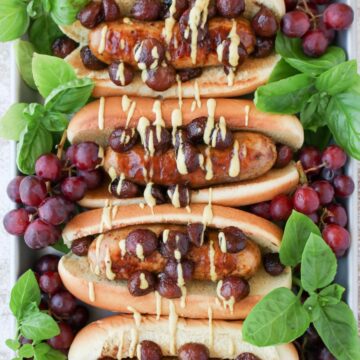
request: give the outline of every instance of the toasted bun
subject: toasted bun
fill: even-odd
[[[176,224],[201,223],[204,219],[204,215],[209,210],[208,205],[197,204],[191,205],[191,213],[182,208],[175,208],[171,205],[165,204],[156,206],[152,209],[146,206],[142,208],[137,205],[107,207],[103,209],[99,209],[91,210],[81,213],[68,222],[63,231],[63,236],[64,242],[68,245],[76,239],[105,232],[114,229],[122,228],[130,225],[145,224]],[[241,210],[215,205],[211,206],[212,213],[212,217],[206,217],[207,226],[211,228],[221,229],[230,226],[234,226],[240,228],[247,236],[261,247],[270,251],[279,251],[279,248],[282,236],[282,230],[274,224],[264,219]]]
[[[253,102],[249,100],[229,99],[220,98],[216,100],[215,117],[217,120],[221,115],[225,118],[227,126],[231,129],[236,130],[256,131],[270,137],[276,142],[288,145],[294,149],[298,149],[302,146],[304,138],[304,133],[300,122],[295,116],[289,115],[282,115],[265,113],[257,110]],[[74,116],[69,125],[68,130],[68,138],[70,142],[75,143],[86,141],[95,141],[101,145],[106,147],[108,138],[111,132],[117,127],[126,125],[128,115],[128,111],[123,111],[121,97],[110,97],[104,99],[104,129],[99,129],[99,118],[100,100],[94,101],[85,106]],[[138,123],[139,118],[143,116],[152,121],[155,120],[155,113],[153,112],[154,100],[147,98],[139,98],[135,97],[130,99],[136,103],[135,109],[128,126],[136,127]],[[192,104],[192,100],[188,99],[184,99],[182,107],[182,125],[187,125],[194,119],[203,116],[208,116],[208,108],[206,100],[201,101],[201,107],[191,111]],[[179,107],[178,101],[169,99],[161,101],[161,108],[162,116],[166,127],[171,128],[172,126],[171,120],[173,111]]]
[[[280,56],[273,54],[267,57],[259,59],[253,58],[249,59],[242,64],[237,72],[232,86],[228,86],[228,81],[222,67],[212,67],[205,69],[202,75],[198,78],[182,84],[182,96],[187,99],[195,96],[195,80],[198,84],[200,97],[231,97],[251,93],[258,87],[266,83]],[[109,78],[107,70],[101,71],[92,71],[85,68],[80,57],[80,48],[88,43],[89,30],[83,27],[78,20],[72,24],[67,26],[62,26],[62,30],[67,36],[80,43],[80,47],[70,54],[66,59],[75,69],[79,77],[89,77],[95,80],[96,85],[93,94],[95,97],[106,96],[121,95],[123,94],[150,97],[162,96],[164,98],[175,98],[179,96],[177,85],[174,85],[169,89],[163,92],[157,92],[144,85],[139,74],[135,78],[132,83],[124,87],[116,86]],[[243,16],[250,20],[263,5],[271,9],[280,21],[285,12],[284,0],[245,0],[245,11]],[[136,0],[115,0],[120,7],[121,12],[124,16],[128,16]]]
[[[122,316],[114,316],[94,322],[87,326],[78,333],[73,342],[69,352],[69,360],[95,360],[107,356],[120,359],[120,352],[123,359],[129,357],[129,350],[132,338],[131,332],[137,336],[136,345],[145,340],[155,341],[161,348],[164,356],[174,355],[181,346],[189,342],[196,342],[204,344],[209,348],[211,358],[220,358],[233,359],[242,352],[249,352],[264,360],[299,360],[296,348],[291,344],[285,344],[260,348],[244,342],[242,338],[242,322],[213,321],[211,325],[205,320],[192,320],[178,319],[175,328],[176,332],[172,337],[169,331],[169,319],[163,318],[157,320],[153,317],[147,316],[142,318],[138,329],[130,316],[120,315]],[[171,351],[171,341],[175,342],[175,353]],[[119,350],[121,338],[123,351]]]
[[[243,181],[238,183],[219,186],[212,188],[212,203],[218,205],[238,207],[270,200],[277,195],[291,192],[296,187],[299,182],[299,174],[295,165],[292,163],[281,169],[273,169],[261,176],[255,179],[247,181]],[[79,205],[88,208],[99,208],[104,207],[109,203],[120,206],[145,203],[144,197],[140,197],[125,199],[119,199],[112,196],[108,189],[108,183],[104,183],[101,187],[87,192],[84,198],[79,201]],[[205,188],[206,189],[194,190],[191,193],[191,204],[200,203],[208,203],[209,199],[209,189]]]
[[[96,307],[116,312],[129,313],[128,307],[131,306],[138,310],[141,314],[157,314],[157,301],[155,293],[151,293],[147,295],[139,297],[135,297],[130,294],[127,287],[127,282],[117,280],[111,281],[97,276],[90,270],[88,261],[86,257],[78,257],[72,254],[68,254],[62,258],[59,264],[59,273],[65,287],[76,297],[82,301]],[[213,315],[213,319],[226,319],[230,320],[239,319],[244,319],[260,299],[274,289],[280,287],[291,288],[291,272],[290,268],[286,268],[282,274],[276,277],[269,275],[262,268],[249,280],[250,290],[250,294],[246,298],[235,304],[232,312],[224,307],[217,297],[216,292],[216,283],[208,281],[192,281],[188,283],[186,287],[187,291],[185,308],[181,306],[181,299],[176,299],[172,300],[179,316],[189,318],[207,318],[209,305],[212,307]],[[169,315],[169,300],[163,298],[161,301],[161,315]],[[94,299],[90,295],[90,286],[93,287],[94,295]]]

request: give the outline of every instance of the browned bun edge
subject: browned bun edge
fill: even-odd
[[[127,287],[127,282],[118,280],[111,281],[97,276],[90,270],[88,261],[86,257],[78,257],[72,254],[68,254],[62,258],[59,264],[59,273],[66,288],[76,297],[82,301],[96,307],[116,312],[129,313],[128,306],[131,306],[139,312],[143,314],[156,314],[156,296],[154,292],[144,296],[139,297],[135,297],[130,294]],[[186,286],[187,291],[185,308],[181,306],[181,300],[177,299],[171,300],[175,306],[177,314],[182,317],[191,318],[207,318],[209,309],[211,306],[214,319],[225,319],[229,320],[244,319],[259,300],[273,289],[280,287],[291,288],[291,269],[287,267],[281,275],[274,277],[266,273],[261,267],[253,277],[249,279],[250,291],[249,296],[234,305],[233,313],[228,309],[224,309],[222,302],[217,299],[216,290],[216,282],[204,281],[190,281]],[[161,315],[169,315],[169,299],[161,298]],[[93,288],[94,298],[89,295],[90,286]]]
[[[296,187],[299,182],[299,174],[294,162],[285,167],[280,169],[273,169],[258,178],[233,184],[224,185],[212,187],[212,203],[218,205],[235,207],[248,205],[270,200],[280,194],[290,193]],[[119,199],[112,196],[108,189],[108,183],[105,182],[100,188],[94,190],[88,191],[83,199],[79,201],[79,205],[88,208],[100,208],[106,206],[110,201],[112,205],[124,206],[134,204],[145,204],[144,197],[139,197],[127,199]],[[191,190],[191,204],[200,203],[208,203],[209,199],[209,189],[206,188],[198,190]]]
[[[198,204],[191,205],[191,212],[183,208],[176,208],[169,204],[155,206],[152,210],[149,206],[143,207],[136,205],[107,207],[102,209],[96,209],[87,211],[79,214],[67,223],[62,233],[64,241],[68,246],[76,239],[105,232],[114,229],[122,228],[130,225],[153,224],[186,224],[190,223],[203,222],[208,205]],[[211,228],[221,229],[230,226],[234,226],[240,228],[247,236],[261,247],[274,252],[279,250],[282,235],[282,231],[279,227],[267,220],[241,210],[215,205],[211,206],[212,217],[207,218],[207,226]]]
[[[260,348],[242,341],[242,323],[238,321],[234,322],[215,320],[210,328],[208,320],[178,319],[175,336],[175,350],[179,349],[183,344],[194,341],[204,344],[209,348],[211,358],[222,358],[233,359],[242,352],[251,352],[261,359],[265,360],[299,360],[298,354],[293,344],[284,344]],[[131,332],[135,327],[134,321],[131,316],[119,315],[99,320],[88,325],[78,333],[73,342],[69,352],[69,360],[96,360],[103,356],[110,356],[116,358],[119,352],[120,339],[123,339],[122,358],[128,357],[131,340]],[[146,340],[155,341],[161,348],[164,356],[175,355],[170,352],[170,345],[169,322],[167,318],[156,319],[150,316],[141,318],[141,323],[136,332],[138,336],[137,343]],[[213,344],[210,343],[211,331],[213,335]]]
[[[289,115],[282,115],[265,113],[258,110],[252,101],[241,99],[230,99],[221,98],[216,99],[215,118],[224,117],[229,128],[235,130],[253,131],[261,133],[270,137],[276,142],[291,146],[292,148],[297,149],[302,146],[304,138],[304,133],[300,122],[295,116]],[[68,129],[68,138],[70,142],[75,143],[83,141],[95,141],[101,145],[105,146],[111,132],[117,127],[126,125],[128,115],[128,111],[123,111],[122,106],[122,97],[109,97],[104,99],[104,129],[99,129],[99,118],[100,100],[93,101],[81,109],[71,120]],[[153,111],[154,99],[133,97],[129,98],[136,103],[134,112],[128,125],[131,127],[136,127],[139,119],[143,116],[151,121],[155,121],[155,114]],[[192,99],[184,99],[182,107],[182,125],[187,125],[195,118],[203,116],[208,116],[208,100],[202,99],[200,108],[196,107],[192,112]],[[173,111],[179,107],[178,100],[171,99],[161,101],[161,108],[162,116],[166,127],[171,128],[172,126],[171,120]]]

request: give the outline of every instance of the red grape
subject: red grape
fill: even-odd
[[[254,204],[250,206],[250,212],[261,217],[266,219],[270,219],[271,218],[270,211],[270,202],[263,202],[255,204]]]
[[[345,227],[347,223],[348,219],[346,211],[343,206],[342,206],[338,204],[330,204],[324,209],[326,209],[326,213],[324,217],[324,222],[327,223],[332,224],[336,224],[340,226]]]
[[[350,246],[350,235],[348,231],[342,227],[338,225],[334,224],[327,224],[322,231],[322,235],[324,239],[334,252],[337,257],[340,257],[344,255],[346,251]]]
[[[61,235],[61,231],[56,227],[50,224],[46,223],[40,219],[37,219],[31,223],[27,228],[25,232],[24,237],[25,242],[30,248],[35,249],[39,249],[44,248],[57,242]]]
[[[55,154],[46,154],[39,157],[36,162],[35,165],[35,169],[36,175],[43,179],[47,181],[58,181],[61,176],[61,172],[62,166],[61,162]]]
[[[57,350],[65,350],[69,349],[74,338],[74,334],[73,331],[69,325],[64,322],[59,322],[61,323],[58,323],[60,330],[60,334],[46,341],[53,348]]]
[[[329,42],[323,31],[318,29],[316,29],[308,31],[302,39],[302,47],[305,54],[311,57],[318,57],[324,54],[328,48]]]
[[[320,219],[319,220],[319,216],[317,212],[312,212],[314,213],[308,214],[306,215],[316,224],[318,224]]]
[[[270,206],[270,212],[271,218],[275,221],[280,221],[287,220],[291,214],[293,207],[293,205],[290,197],[286,195],[278,195],[272,199]]]
[[[45,255],[40,258],[35,264],[35,271],[40,274],[43,274],[44,272],[51,271],[57,271],[59,260],[60,262],[60,257],[56,255],[48,254],[50,255]]]
[[[329,169],[324,167],[321,172],[321,177],[325,180],[330,181],[328,182],[333,182],[334,178],[337,176],[343,174],[342,169],[339,169],[335,170]]]
[[[91,171],[77,170],[77,175],[81,177],[85,180],[87,187],[88,190],[94,189],[100,186],[103,178],[103,174],[101,170],[100,169],[96,169]]]
[[[62,197],[58,196],[54,196],[46,199],[41,203],[38,210],[39,212],[39,217],[46,222],[55,225],[59,225],[65,222],[68,216],[68,212],[64,202],[65,201]]]
[[[85,326],[88,321],[89,317],[89,312],[87,308],[83,306],[80,305],[76,307],[74,311],[70,317],[67,321],[70,326],[76,329],[79,329]]]
[[[320,203],[319,197],[316,191],[310,187],[308,186],[302,186],[295,191],[293,199],[294,208],[298,211],[305,214],[310,214],[318,210]]]
[[[284,34],[289,37],[295,38],[299,38],[303,36],[310,28],[310,20],[307,14],[300,10],[295,10],[289,12],[284,15],[281,21],[281,29]]]
[[[285,145],[281,145],[277,146],[277,159],[275,165],[275,167],[279,168],[283,168],[284,167],[290,163],[293,157],[293,152],[291,148],[289,146]]]
[[[327,181],[323,180],[318,180],[311,184],[311,186],[317,193],[319,197],[320,203],[321,205],[325,205],[328,204],[333,201],[335,191],[334,190],[333,186]]]
[[[354,17],[354,13],[352,9],[349,5],[341,3],[333,3],[326,8],[323,15],[324,23],[330,28],[337,30],[343,30],[349,28],[353,21]]]
[[[312,172],[310,173],[318,173],[320,169],[317,168],[321,165],[321,154],[319,150],[314,147],[310,146],[306,147],[305,147],[301,150],[299,155],[299,159],[304,169],[304,170],[315,169],[310,171]]]
[[[75,152],[76,154],[77,145],[76,144],[72,144],[66,151],[65,158],[70,164],[74,164],[75,160]]]
[[[72,294],[71,294],[67,291],[62,291],[57,293],[51,297],[49,306],[51,311],[56,315],[60,317],[67,317],[71,315],[74,311],[76,307],[76,300]]]
[[[298,1],[296,0],[285,0],[286,13],[287,12],[288,12],[295,9],[298,3]]]
[[[90,142],[85,142],[77,145],[74,155],[73,160],[74,160],[74,164],[77,168],[81,170],[85,170],[89,171],[94,169],[102,161],[99,157],[99,147],[96,143]]]
[[[331,145],[325,149],[322,155],[322,162],[326,165],[324,166],[333,170],[336,170],[344,166],[347,160],[347,156],[343,149],[336,145]]]
[[[324,34],[328,40],[329,44],[332,43],[335,37],[335,30],[333,29],[331,29],[325,25],[322,18],[320,18],[317,22],[317,28],[321,30]]]
[[[350,196],[353,192],[355,187],[355,185],[353,181],[349,176],[345,175],[339,175],[334,178],[333,184],[335,191],[335,195],[339,197],[346,197]]]
[[[24,208],[19,208],[21,209],[16,209],[11,211],[6,214],[3,220],[4,227],[7,232],[13,235],[22,236],[25,232],[27,228],[30,223],[29,214]]]
[[[17,203],[21,203],[19,188],[21,182],[24,178],[24,176],[16,176],[15,178],[10,181],[7,187],[7,194],[9,198],[13,201]]]
[[[47,191],[45,182],[39,178],[35,176],[27,176],[21,181],[19,189],[21,201],[26,205],[33,206],[38,206],[45,198],[47,194]]]
[[[86,183],[84,179],[82,177],[72,176],[74,177],[69,177],[63,180],[61,184],[61,191],[65,198],[71,201],[77,201],[83,198],[87,189]]]
[[[62,285],[62,282],[58,272],[53,272],[49,271],[42,274],[39,279],[39,285],[42,291],[46,293],[51,295],[57,292],[61,289]]]

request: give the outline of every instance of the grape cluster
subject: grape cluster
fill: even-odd
[[[355,185],[352,179],[343,173],[343,168],[347,160],[345,152],[338,145],[330,145],[322,153],[316,148],[311,146],[305,147],[298,154],[299,160],[308,179],[308,183],[298,187],[293,194],[289,195],[282,194],[275,197],[271,201],[259,203],[251,206],[250,211],[264,218],[278,222],[287,220],[293,209],[306,215],[314,221],[322,230],[322,235],[324,239],[333,250],[337,257],[343,256],[350,245],[350,233],[345,229],[348,219],[346,211],[341,202],[353,193]]]
[[[281,30],[283,34],[289,37],[302,39],[302,47],[305,54],[312,57],[318,57],[325,53],[328,47],[334,39],[336,31],[348,29],[352,24],[354,17],[354,13],[351,7],[342,3],[335,3],[328,5],[329,0],[312,0],[310,3],[305,0],[285,0],[287,12],[282,19],[281,24]]]
[[[25,242],[31,249],[40,249],[56,243],[61,235],[61,226],[72,217],[76,210],[75,202],[83,198],[87,189],[94,189],[100,185],[103,177],[102,171],[98,167],[102,160],[100,147],[96,144],[91,142],[86,142],[76,145],[71,145],[66,152],[64,160],[60,159],[53,153],[41,155],[37,160],[35,166],[36,175],[26,176],[17,176],[8,184],[7,193],[10,199],[23,207],[13,210],[6,214],[3,221],[5,229],[11,234],[24,237]]]
[[[89,317],[89,313],[86,307],[79,304],[75,297],[65,290],[60,277],[57,271],[59,259],[57,255],[44,255],[35,264],[35,270],[41,292],[41,302],[40,306],[41,310],[48,311],[58,322],[60,329],[60,334],[48,340],[48,344],[55,349],[66,352],[69,348],[76,332],[87,324]]]

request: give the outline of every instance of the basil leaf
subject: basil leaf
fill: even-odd
[[[51,15],[55,22],[60,25],[65,25],[72,24],[76,19],[77,14],[83,7],[89,3],[89,0],[53,0],[52,2]]]
[[[32,345],[30,344],[24,344],[19,350],[18,354],[23,357],[28,358],[32,357],[34,354],[34,349]]]
[[[272,72],[268,81],[269,83],[284,79],[285,78],[290,77],[294,75],[299,74],[299,71],[290,66],[282,57],[279,62],[276,65]]]
[[[36,90],[36,87],[32,73],[32,69],[31,65],[32,61],[32,57],[34,52],[34,46],[28,41],[19,40],[14,43],[15,58],[16,64],[22,78],[27,85],[32,88]]]
[[[304,307],[307,311],[308,312],[312,322],[316,320],[320,317],[320,313],[321,309],[320,307],[319,298],[318,294],[314,293],[313,293],[306,299],[304,303]]]
[[[331,283],[335,277],[337,269],[337,261],[335,255],[331,249],[321,237],[312,233],[309,237],[305,245],[302,256],[301,265],[301,282],[304,289],[309,293],[313,292],[317,289],[323,288]]]
[[[31,119],[33,120],[29,121],[26,128],[22,134],[19,142],[17,146],[17,165],[20,171],[25,174],[29,175],[34,173],[35,163],[38,157],[45,153],[51,152],[53,144],[52,137],[48,130],[45,129],[39,120]]]
[[[72,113],[77,111],[85,105],[91,95],[94,85],[93,81],[88,78],[83,78],[70,81],[60,86],[53,90],[45,100],[45,104],[46,108],[50,110],[55,111],[66,113]]]
[[[63,84],[76,79],[76,74],[72,67],[64,60],[56,57],[44,55],[35,54],[33,58],[32,65],[32,70],[34,77],[35,83],[41,95],[45,98],[50,94],[52,90]]]
[[[34,355],[35,360],[66,360],[67,358],[64,354],[50,347],[48,344],[44,343],[40,343],[35,346],[34,350],[35,356]]]
[[[312,78],[305,74],[294,75],[294,76],[261,86],[256,90],[254,102],[257,108],[265,112],[285,114],[293,114],[300,111],[301,109],[312,94],[313,90],[313,84],[314,82]]]
[[[27,122],[23,114],[24,109],[28,106],[24,103],[16,103],[11,106],[7,111],[0,119],[0,137],[9,140],[13,140],[18,141],[22,132],[26,128]]]
[[[305,143],[308,145],[315,146],[321,150],[322,151],[326,148],[330,141],[332,136],[330,131],[328,127],[324,126],[319,128],[315,131],[305,130]]]
[[[19,349],[20,345],[19,341],[15,339],[7,339],[5,342],[6,346],[12,350],[15,351],[18,349]]]
[[[27,8],[27,12],[30,17],[34,19],[42,15],[43,14],[43,10],[42,1],[40,0],[32,0],[28,3]]]
[[[330,97],[325,94],[316,93],[311,96],[308,100],[303,106],[300,113],[300,119],[304,129],[308,129],[314,131],[315,131],[320,127],[326,125],[326,110]]]
[[[275,44],[276,52],[280,54],[289,65],[301,72],[313,76],[318,75],[330,69],[346,60],[346,55],[343,49],[339,47],[331,46],[328,48],[325,54],[317,58],[313,58],[306,56],[302,50],[301,43],[301,39],[287,37],[279,31],[277,35]]]
[[[61,132],[65,130],[67,128],[68,124],[68,118],[64,114],[57,112],[50,112],[45,114],[41,121],[43,126],[48,130],[52,132]]]
[[[337,284],[332,284],[320,291],[319,296],[319,301],[322,307],[323,306],[330,305],[334,305],[340,302],[342,298],[345,288]]]
[[[53,43],[55,39],[63,35],[59,28],[48,14],[44,14],[38,18],[34,21],[30,27],[29,32],[29,38],[31,42],[34,46],[36,51],[43,54],[52,54],[51,48]],[[45,71],[45,69],[42,70]]]
[[[63,239],[61,238],[53,245],[51,246],[55,249],[65,254],[69,253],[70,251],[69,247],[66,245],[64,243]]]
[[[303,307],[298,297],[293,294],[292,291],[286,288],[277,288],[265,296],[253,309],[247,317],[243,325],[242,333],[244,341],[259,346],[266,346],[291,342],[304,333],[310,324],[309,316]]]
[[[24,109],[23,114],[28,121],[34,120],[38,120],[43,117],[46,111],[43,105],[42,105],[38,103],[31,103]]]
[[[32,340],[36,341],[40,341],[54,337],[60,333],[59,327],[54,319],[49,315],[45,313],[39,311],[34,313],[34,312],[30,314],[24,318],[21,324],[21,334],[25,337]]]
[[[18,279],[11,292],[10,303],[10,308],[12,312],[18,320],[21,319],[26,309],[30,304],[35,303],[38,305],[40,304],[40,299],[41,299],[39,286],[34,274],[30,269]]]
[[[340,64],[328,70],[320,75],[316,80],[315,87],[321,92],[325,92],[330,95],[334,95],[342,92],[354,85],[357,80],[357,64],[356,60],[352,60]]]
[[[293,210],[291,215],[288,220],[285,227],[281,245],[280,250],[280,259],[282,264],[294,267],[300,263],[303,251],[306,243],[311,233],[321,236],[319,228],[314,224],[312,220],[305,215]]]
[[[11,41],[20,37],[25,33],[29,25],[30,20],[27,13],[27,5],[25,1],[19,0],[2,0],[0,3],[0,41],[3,42]]]
[[[358,80],[355,86],[345,92],[333,96],[330,101],[326,112],[328,125],[338,145],[342,147],[353,157],[360,160],[360,84],[360,80]]]
[[[325,306],[321,308],[320,316],[314,323],[314,325],[321,338],[331,353],[339,360],[360,360],[360,345],[357,330],[357,323],[351,310],[345,302],[339,302],[338,304]]]

